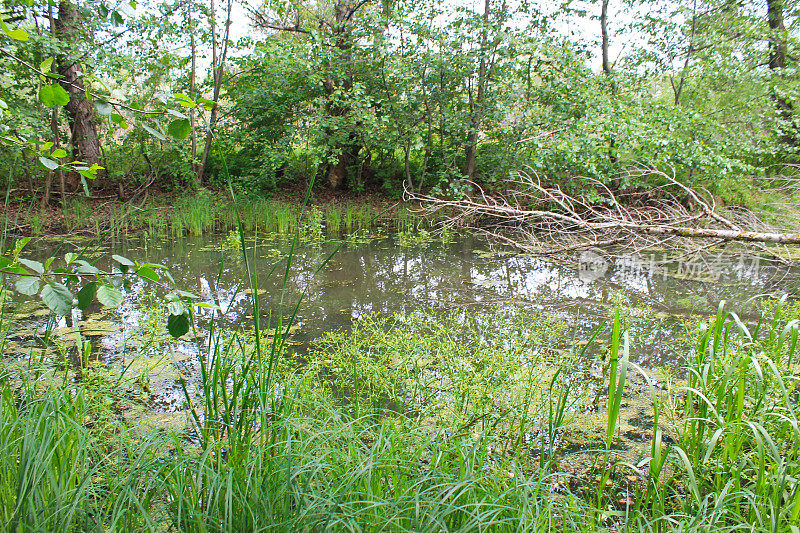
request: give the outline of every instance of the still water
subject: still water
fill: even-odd
[[[303,352],[313,340],[331,330],[350,327],[357,318],[369,313],[405,313],[419,308],[466,309],[478,312],[489,307],[518,306],[553,314],[564,320],[580,339],[609,315],[615,303],[627,306],[640,319],[632,332],[634,347],[632,355],[638,362],[651,367],[672,362],[669,340],[685,329],[683,317],[712,313],[722,299],[746,318],[758,301],[771,295],[798,297],[800,269],[732,251],[696,256],[667,256],[659,251],[639,255],[597,250],[580,254],[543,258],[490,247],[488,242],[465,236],[448,242],[404,243],[395,236],[383,235],[346,242],[302,243],[295,250],[288,271],[286,265],[292,242],[275,238],[248,238],[252,269],[257,278],[259,302],[264,318],[290,314],[302,295],[291,340],[294,349]],[[28,252],[38,259],[80,251],[101,268],[110,269],[112,252],[140,262],[158,263],[168,268],[178,288],[192,292],[224,309],[226,325],[252,321],[251,292],[246,288],[247,270],[234,235],[175,238],[157,238],[141,235],[104,247],[76,240],[30,245]],[[142,325],[144,304],[165,291],[139,279],[128,289],[123,306],[109,318],[120,324],[120,329],[95,342],[95,348],[112,355],[120,350],[120,337]],[[200,330],[209,321],[211,310],[199,313]],[[25,349],[23,336],[17,344]]]

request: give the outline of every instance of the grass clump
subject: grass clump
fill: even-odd
[[[342,207],[332,202],[324,207],[325,225],[326,230],[330,236],[339,236],[341,231],[343,215]]]
[[[175,218],[180,220],[179,226],[184,228],[193,236],[200,236],[214,229],[216,220],[215,213],[215,205],[212,197],[206,190],[202,189],[195,196],[182,198],[177,202],[175,208],[178,214]]]

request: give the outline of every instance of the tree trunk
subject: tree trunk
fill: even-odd
[[[770,44],[769,69],[776,72],[779,79],[783,77],[783,72],[787,65],[787,53],[786,30],[784,22],[783,0],[767,0],[768,22],[770,30]],[[773,87],[772,96],[781,125],[781,141],[789,147],[795,147],[798,143],[796,127],[793,120],[793,104]]]
[[[96,164],[102,165],[102,159],[99,138],[96,131],[94,110],[93,105],[85,98],[85,86],[80,67],[76,59],[69,57],[70,51],[58,57],[58,72],[63,78],[59,81],[70,96],[70,102],[65,106],[72,132],[73,159],[83,162],[90,166]],[[57,38],[68,48],[76,43],[80,38],[79,32],[83,21],[77,6],[68,0],[62,0],[59,5],[59,16],[55,23],[55,31]],[[97,176],[105,174],[101,170]]]
[[[466,144],[465,153],[465,169],[464,173],[469,180],[473,180],[475,171],[478,139],[479,130],[483,121],[485,87],[487,82],[487,61],[486,61],[488,33],[488,26],[490,10],[490,0],[485,0],[484,7],[483,20],[485,25],[482,31],[481,37],[479,66],[478,71],[477,86],[475,90],[475,98],[472,97],[472,90],[470,94],[471,122]]]
[[[61,148],[60,130],[59,123],[59,113],[60,109],[58,106],[54,106],[51,111],[51,118],[50,125],[53,138],[54,148],[57,149]],[[63,170],[60,166],[56,171],[60,188],[61,200],[62,205],[66,205],[66,200],[65,179]],[[51,3],[48,7],[48,15],[51,34],[54,39],[57,39],[56,26],[56,22],[53,13],[53,7]],[[47,197],[43,199],[43,204],[49,203],[49,186],[47,189]],[[51,67],[51,72],[57,74],[57,68],[54,63]]]
[[[189,95],[191,99],[196,99],[196,46],[194,30],[194,22],[192,18],[192,5],[190,1],[187,5],[187,14],[190,37],[191,59],[191,66],[189,84]],[[197,181],[198,173],[198,165],[196,161],[198,144],[197,142],[196,123],[196,110],[190,107],[189,114],[191,132],[190,136],[191,140],[191,165]],[[196,184],[199,188],[202,184],[202,179]]]
[[[339,90],[348,94],[352,88],[354,80],[351,68],[353,39],[350,22],[350,18],[355,12],[353,7],[344,0],[338,0],[334,8],[335,17],[333,27],[336,46],[339,51],[336,61],[341,65],[345,65],[345,72],[341,79],[336,79],[329,75],[323,83],[325,92],[329,99],[326,105],[326,113],[331,116],[347,116],[351,110],[350,105],[334,103],[331,97]],[[361,148],[355,131],[349,135],[349,142],[332,145],[329,150],[331,154],[335,154],[335,162],[329,164],[326,174],[328,185],[332,190],[345,189],[347,179],[348,169],[353,161],[357,159],[357,155]],[[330,135],[336,134],[332,131]]]
[[[333,46],[338,49],[338,55],[334,58],[338,65],[344,66],[344,75],[336,79],[329,73],[323,81],[323,90],[328,98],[323,111],[329,116],[347,116],[351,110],[350,104],[334,102],[333,95],[339,91],[346,94],[352,89],[354,75],[352,71],[352,48],[354,41],[352,20],[355,14],[371,0],[335,0],[333,7],[334,15],[333,19],[318,19],[319,27],[331,30],[328,37],[334,42]],[[363,146],[359,139],[360,133],[353,130],[346,141],[329,142],[327,162],[318,166],[318,175],[324,176],[330,189],[336,190],[344,188],[348,177],[348,170],[353,162],[358,162],[358,155]],[[295,20],[272,20],[266,17],[261,17],[256,13],[259,25],[268,29],[305,34],[314,39],[318,39],[316,31],[310,31],[302,26],[300,18],[300,9],[294,12]],[[324,63],[320,67],[331,72],[330,65]],[[359,173],[363,173],[367,168],[365,164],[359,166]],[[325,133],[332,137],[337,133],[331,130]],[[369,162],[369,153],[363,160]],[[389,5],[384,5],[386,11]]]
[[[602,40],[601,44],[602,58],[602,68],[605,75],[611,75],[611,67],[609,59],[609,39],[607,27],[607,20],[609,0],[602,0],[600,20],[601,28],[601,34]]]
[[[647,234],[668,235],[696,238],[710,238],[728,241],[747,242],[756,242],[782,244],[800,244],[800,233],[753,232],[722,229],[696,228],[686,227],[655,226],[647,226],[643,225],[635,229]]]
[[[609,58],[609,40],[607,24],[609,0],[602,0],[600,21],[602,41],[601,40],[602,67],[604,75],[609,79],[612,74],[612,70]],[[616,165],[618,159],[614,153],[615,145],[615,139],[613,135],[608,139],[608,154],[609,160],[612,165]],[[620,182],[619,178],[614,178],[611,185],[617,190],[620,186]],[[611,95],[612,99],[616,93],[616,85],[612,80],[611,85]]]
[[[690,38],[689,46],[685,55],[683,67],[678,84],[676,85],[673,78],[671,76],[670,81],[674,95],[674,105],[677,106],[680,104],[680,99],[685,82],[686,76],[686,72],[688,69],[692,55],[694,52],[695,40],[697,21],[697,0],[694,0],[692,10],[692,16]]]
[[[223,35],[222,53],[218,56],[216,35],[215,30],[215,7],[214,0],[211,0],[211,20],[213,72],[214,86],[212,99],[213,103],[208,126],[203,153],[196,175],[196,182],[199,188],[203,185],[205,171],[213,140],[213,129],[218,119],[218,107],[219,95],[221,90],[223,71],[227,53],[227,49],[231,19],[232,0],[227,1],[225,29]]]
[[[784,23],[783,8],[782,0],[767,0],[768,14],[768,22],[771,33],[770,41],[771,49],[769,59],[769,65],[771,69],[782,69],[786,67],[787,46],[784,34],[786,30]]]

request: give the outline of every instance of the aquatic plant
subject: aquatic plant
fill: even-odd
[[[323,213],[315,207],[307,211],[306,222],[303,227],[303,237],[308,239],[315,243],[319,243],[324,240],[323,227]]]
[[[348,233],[351,233],[355,228],[357,217],[358,211],[356,207],[352,204],[348,202],[345,207],[344,214],[344,218],[345,228]]]
[[[325,206],[324,210],[325,218],[325,227],[329,237],[335,237],[339,235],[341,228],[343,213],[342,208],[335,203],[331,202]]]
[[[92,209],[87,200],[83,198],[74,198],[67,201],[65,205],[62,209],[63,219],[67,227],[68,232],[72,232],[77,228],[83,226],[90,217],[88,216],[92,213]]]
[[[192,236],[199,236],[208,231],[212,230],[215,224],[214,207],[214,203],[211,195],[204,190],[199,190],[195,196],[180,198],[176,204],[176,209],[183,226]]]

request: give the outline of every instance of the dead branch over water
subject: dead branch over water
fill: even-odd
[[[602,246],[619,245],[638,251],[648,248],[669,246],[698,251],[721,243],[734,241],[754,244],[776,257],[785,256],[773,246],[766,248],[765,244],[791,245],[800,244],[800,233],[777,230],[768,226],[749,211],[719,210],[710,192],[690,188],[664,172],[651,168],[644,167],[626,170],[628,177],[638,179],[651,178],[664,184],[652,191],[615,193],[598,180],[585,178],[595,191],[591,194],[573,195],[557,185],[545,185],[538,175],[519,172],[513,183],[513,189],[505,194],[490,194],[473,182],[474,194],[457,200],[448,200],[406,191],[407,198],[418,201],[426,213],[443,212],[447,214],[445,225],[452,227],[474,227],[502,241],[532,253],[551,254]],[[697,239],[707,240],[701,245]]]

